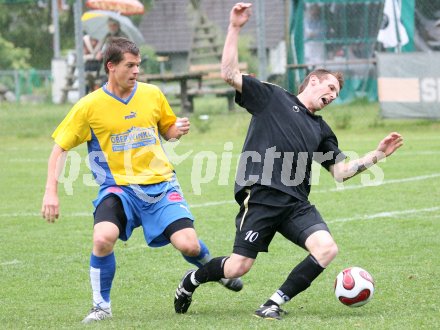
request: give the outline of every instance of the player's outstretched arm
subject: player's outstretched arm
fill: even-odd
[[[242,91],[242,75],[239,69],[238,56],[238,44],[239,34],[242,27],[249,19],[250,15],[250,8],[253,4],[240,2],[234,5],[230,13],[230,21],[226,38],[223,50],[221,65],[221,75],[224,80],[235,89],[240,92]]]
[[[48,164],[48,172],[44,196],[41,211],[42,216],[47,222],[52,223],[59,217],[59,200],[57,192],[58,178],[64,166],[67,154],[67,151],[63,150],[59,145],[55,144],[49,157]]]
[[[368,168],[375,164],[382,159],[386,158],[392,154],[399,148],[403,145],[403,137],[398,133],[394,132],[391,133],[382,140],[380,142],[378,146],[374,151],[370,152],[360,159],[352,160],[348,163],[342,162],[337,163],[330,167],[330,171],[336,181],[341,182],[347,180],[352,177],[364,171]]]

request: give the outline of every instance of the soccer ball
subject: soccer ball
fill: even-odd
[[[358,307],[364,305],[372,299],[375,287],[373,277],[365,270],[359,267],[351,267],[343,270],[337,276],[334,285],[334,291],[337,299],[342,303],[350,307]]]

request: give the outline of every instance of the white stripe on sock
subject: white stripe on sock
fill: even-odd
[[[191,272],[190,279],[193,285],[198,286],[201,284],[195,279],[195,272],[193,272],[192,274]]]

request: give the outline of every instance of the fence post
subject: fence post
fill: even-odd
[[[18,70],[14,70],[14,80],[15,90],[16,102],[18,103],[20,100],[21,89],[19,76],[19,72]]]

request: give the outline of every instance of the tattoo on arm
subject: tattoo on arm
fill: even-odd
[[[357,174],[364,171],[365,170],[378,162],[378,157],[376,156],[372,156],[370,160],[368,157],[365,157],[361,160],[355,161],[352,167],[351,166],[351,170]]]
[[[345,165],[344,169],[341,174],[342,174],[344,178],[343,179],[344,181],[364,171],[369,168],[375,164],[379,161],[379,156],[374,153],[370,153],[368,154],[362,158],[350,161],[349,163]]]
[[[355,174],[362,172],[367,169],[367,166],[363,163],[355,162],[352,166],[350,170]]]

